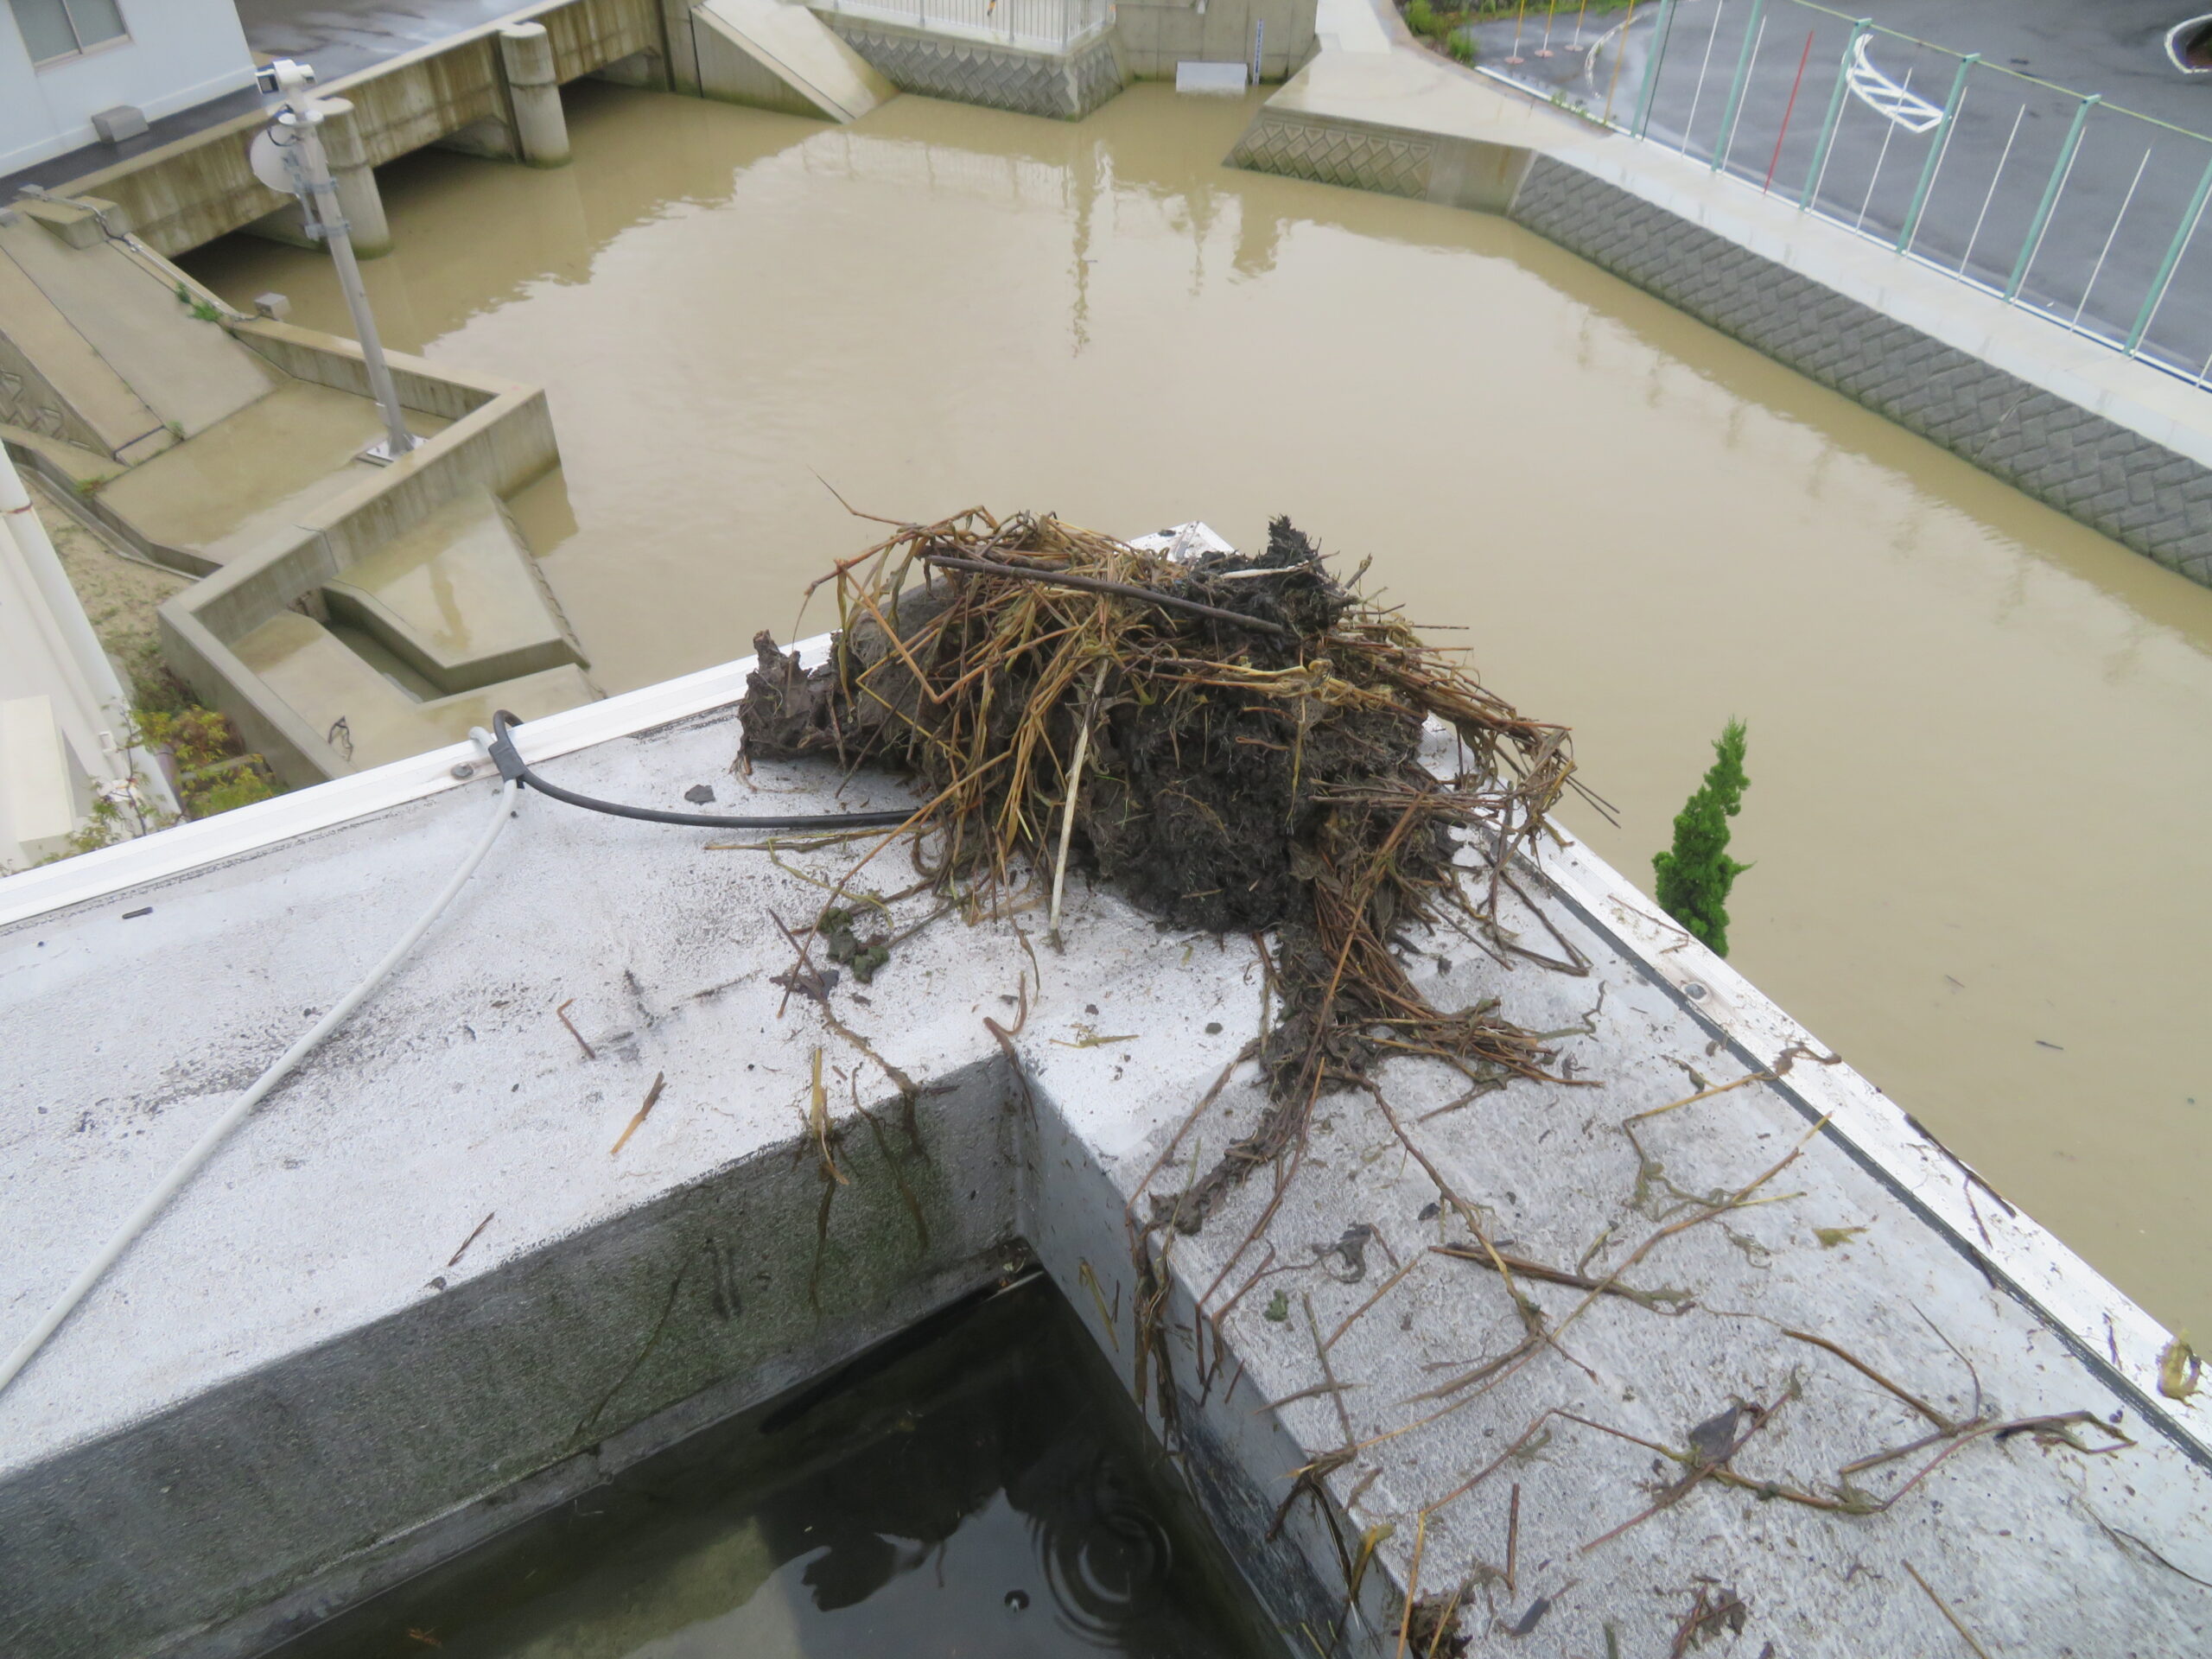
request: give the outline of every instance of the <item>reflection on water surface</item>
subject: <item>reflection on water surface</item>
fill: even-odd
[[[1040,1279],[925,1323],[823,1382],[681,1442],[556,1511],[277,1650],[276,1659],[1039,1659],[1107,1654],[1141,1659],[1279,1659],[1281,1651],[1221,1549],[1163,1470],[1138,1414],[1058,1295]]]

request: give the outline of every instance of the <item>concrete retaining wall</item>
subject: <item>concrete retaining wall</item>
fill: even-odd
[[[296,788],[349,771],[348,763],[238,658],[231,645],[283,609],[316,607],[318,590],[365,556],[396,538],[470,487],[481,486],[503,499],[550,469],[560,459],[550,415],[543,391],[474,378],[398,353],[388,359],[403,405],[453,421],[408,455],[299,519],[298,537],[233,561],[164,603],[158,614],[163,658],[201,699],[232,717],[249,747],[264,755],[280,777]],[[365,373],[358,343],[274,321],[238,319],[232,331],[279,367],[302,378],[366,397]]]
[[[1112,31],[1066,55],[969,41],[836,13],[826,13],[822,21],[890,83],[903,91],[1048,118],[1080,119],[1118,92],[1127,79],[1116,54]]]
[[[2212,403],[2159,372],[2081,340],[1965,285],[1654,147],[1574,121],[1403,43],[1326,54],[1259,112],[1228,160],[1255,170],[1503,214],[1624,280],[1943,447],[2024,493],[2192,580],[2212,585]]]
[[[2025,493],[2195,581],[2212,585],[2212,469],[2124,426],[1558,159],[1535,156],[1510,207],[1510,217],[1704,321],[1936,442]]]
[[[518,153],[496,37],[503,23],[526,19],[544,24],[553,45],[556,75],[563,83],[644,54],[664,61],[667,45],[659,0],[549,0],[319,89],[353,102],[357,130],[373,165],[437,141],[474,152],[511,157]],[[290,200],[256,181],[246,164],[247,143],[267,119],[255,112],[71,181],[55,194],[99,196],[121,205],[139,237],[164,255],[181,253],[285,207]]]
[[[1529,167],[1532,154],[1524,149],[1441,134],[1282,111],[1270,105],[1262,109],[1227,158],[1228,164],[1263,172],[1491,213],[1508,212]]]
[[[1179,61],[1250,62],[1256,28],[1260,34],[1262,80],[1284,80],[1306,62],[1315,49],[1315,0],[1215,0],[1202,5],[1196,0],[1172,0],[1166,4],[1118,0],[1115,31],[1126,69],[1132,79],[1173,79]]]

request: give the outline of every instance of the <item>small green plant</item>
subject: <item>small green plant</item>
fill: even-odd
[[[50,864],[80,854],[99,850],[130,837],[134,831],[131,817],[114,801],[95,792],[85,823],[67,837],[67,850],[50,855],[40,861]]]
[[[1656,900],[1663,910],[1694,937],[1724,958],[1728,953],[1726,903],[1736,876],[1752,867],[1729,857],[1730,830],[1727,820],[1740,812],[1742,793],[1750,782],[1743,769],[1747,729],[1741,721],[1732,719],[1714,745],[1717,760],[1674,822],[1673,847],[1654,856]]]
[[[1462,65],[1472,66],[1479,56],[1479,49],[1474,40],[1467,35],[1456,33],[1449,40],[1448,48],[1451,55]]]
[[[141,707],[134,721],[134,747],[168,751],[175,766],[181,803],[188,817],[200,819],[280,793],[264,758],[246,752],[233,724],[219,712],[188,701],[182,707],[163,712]]]
[[[1436,9],[1430,0],[1408,0],[1405,13],[1408,27],[1414,34],[1440,44],[1447,40],[1465,15],[1459,11],[1443,12]]]
[[[228,774],[213,781],[200,780],[196,787],[188,786],[187,801],[193,818],[204,818],[271,798],[282,791],[259,765],[261,757],[252,754],[230,765]]]
[[[1287,1294],[1278,1289],[1273,1294],[1263,1313],[1263,1317],[1271,1322],[1282,1323],[1288,1321],[1289,1313]]]
[[[205,321],[219,321],[222,314],[219,307],[206,300],[197,298],[185,283],[180,279],[174,288],[175,296],[180,303],[188,307],[194,318]]]
[[[199,704],[190,688],[167,666],[155,641],[146,640],[139,645],[124,663],[130,680],[131,702],[143,721],[150,716],[175,715]]]

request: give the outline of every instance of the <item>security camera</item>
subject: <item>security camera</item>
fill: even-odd
[[[257,88],[264,93],[293,93],[315,82],[315,73],[310,65],[287,59],[277,59],[256,69]]]

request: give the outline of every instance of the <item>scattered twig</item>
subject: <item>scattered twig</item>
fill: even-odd
[[[1959,1426],[1953,1420],[1897,1384],[1828,1338],[1793,1329],[1783,1328],[1783,1335],[1820,1348],[1834,1355],[1884,1388],[1931,1422],[1942,1433],[1955,1433]]]
[[[596,1060],[595,1052],[575,1025],[569,1020],[566,1011],[576,999],[571,998],[558,1006],[556,1010],[556,1017],[579,1045],[588,1060]]]
[[[1668,1288],[1648,1291],[1554,1268],[1501,1251],[1472,1249],[1461,1245],[1430,1246],[1431,1253],[1473,1262],[1495,1271],[1505,1269],[1531,1280],[1624,1298],[1651,1310],[1677,1315],[1688,1312],[1696,1304],[1688,1293]]]
[[[642,1103],[610,1149],[610,1158],[619,1155],[629,1139],[644,1122],[662,1093],[664,1084],[664,1073],[658,1073]]]
[[[1048,938],[1056,949],[1061,946],[1059,922],[1066,870],[1077,811],[1077,798],[1091,735],[1091,728],[1111,659],[1102,657],[1098,663],[1089,696],[1081,716],[1067,783],[1051,892],[1047,931]]]
[[[1340,1340],[1356,1321],[1369,1311],[1417,1266],[1421,1258],[1415,1256],[1406,1262],[1361,1305],[1342,1320],[1322,1345],[1325,1352]]]
[[[446,1265],[448,1269],[455,1267],[468,1249],[494,1218],[495,1212],[487,1212],[486,1216],[480,1222],[449,1259]]]
[[[1902,1564],[1916,1584],[1961,1638],[1977,1659],[1991,1659],[1989,1655],[1958,1616],[1927,1581],[1910,1560],[1903,1560]]]
[[[1509,1594],[1516,1594],[1517,1555],[1521,1497],[1521,1485],[1516,1482],[1511,1486],[1509,1507],[1507,1548],[1504,1570],[1506,1588]]]
[[[1294,637],[1294,631],[1280,623],[1136,585],[1083,576],[1069,572],[1009,565],[993,561],[963,558],[925,551],[920,556],[926,562],[938,567],[1020,580],[1137,600],[1141,602],[1226,621],[1251,630]]]
[[[849,1185],[849,1179],[836,1165],[832,1155],[826,1090],[823,1081],[823,1051],[818,1046],[813,1050],[811,1061],[808,1131],[816,1141],[823,1173],[839,1185]]]

